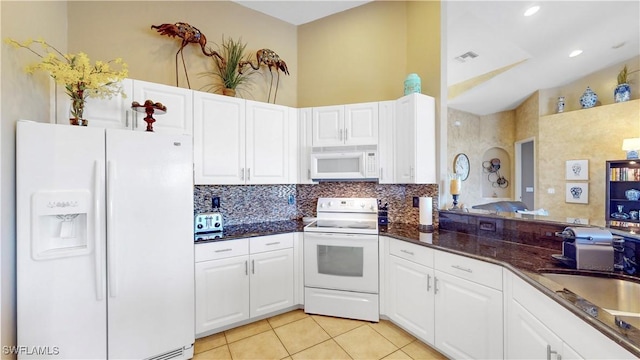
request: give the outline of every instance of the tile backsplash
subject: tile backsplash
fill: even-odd
[[[194,190],[194,213],[212,211],[212,199],[215,195],[220,197],[220,211],[225,225],[233,225],[297,219],[306,216],[316,216],[316,205],[318,197],[374,197],[389,205],[389,221],[418,225],[419,219],[419,210],[413,206],[413,196],[428,196],[433,197],[433,205],[434,227],[437,227],[438,215],[437,211],[438,197],[438,186],[434,184],[422,185],[386,185],[369,182],[323,182],[319,184],[308,185],[195,185]]]

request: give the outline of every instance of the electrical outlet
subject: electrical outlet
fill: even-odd
[[[212,208],[219,208],[220,206],[220,197],[218,196],[216,196],[212,198]]]
[[[419,197],[415,196],[413,198],[413,207],[419,207]]]

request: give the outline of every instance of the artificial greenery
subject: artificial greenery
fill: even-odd
[[[627,66],[625,65],[618,75],[617,78],[618,85],[628,83],[628,76],[633,73],[640,71],[640,68],[639,70],[629,71],[628,70]]]
[[[216,83],[208,86],[208,90],[212,90],[218,92],[223,89],[230,89],[237,90],[242,87],[250,87],[250,79],[254,71],[240,73],[238,65],[245,60],[245,53],[246,45],[240,38],[237,41],[230,37],[225,38],[223,34],[221,45],[219,45],[217,51],[221,56],[223,60],[213,57],[212,59],[214,66],[212,71],[204,73],[204,75],[213,77],[217,79]]]
[[[84,107],[87,97],[107,99],[118,94],[125,96],[123,91],[118,82],[127,77],[128,73],[128,66],[120,57],[106,62],[102,61],[96,61],[92,64],[87,54],[80,52],[76,54],[65,54],[42,39],[19,42],[13,39],[5,39],[5,42],[17,48],[25,48],[40,58],[40,62],[28,65],[25,69],[26,73],[31,74],[37,71],[46,71],[59,84],[63,86],[72,101],[71,114],[75,119],[82,119]],[[41,52],[31,47],[40,48]]]

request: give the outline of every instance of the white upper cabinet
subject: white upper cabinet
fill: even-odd
[[[316,107],[312,109],[312,146],[316,147],[350,145],[377,145],[378,141],[378,102],[365,103],[333,106]]]
[[[295,109],[284,106],[264,103],[202,92],[194,92],[194,142],[195,184],[279,184],[294,183],[296,176],[296,141],[297,131],[295,120],[297,116]]]
[[[143,105],[146,99],[162,103],[167,109],[166,114],[154,114],[152,118],[156,120],[153,124],[153,132],[192,135],[193,103],[193,90],[138,80],[125,79],[120,83],[126,97],[116,95],[109,99],[97,99],[91,98],[87,99],[83,117],[88,120],[88,126],[93,127],[128,129],[146,131],[147,124],[144,120],[146,113],[132,110],[131,105],[134,100]],[[56,91],[57,96],[55,111],[56,123],[63,124],[69,124],[69,110],[71,102],[68,96],[64,92],[59,85]]]
[[[133,80],[133,92],[129,104],[134,101],[143,104],[147,100],[151,100],[155,103],[159,102],[166,106],[167,110],[166,114],[154,114],[153,116],[156,121],[152,124],[155,132],[163,133],[186,134],[192,134],[193,104],[193,90],[138,80]],[[135,130],[146,130],[148,124],[143,120],[147,115],[143,112],[134,112],[135,118]]]
[[[394,139],[393,126],[395,115],[395,101],[383,101],[379,103],[379,120],[378,124],[379,132],[378,150],[379,170],[379,184],[390,184],[394,183],[395,170],[394,165]]]
[[[247,100],[246,105],[246,182],[252,184],[272,184],[295,183],[295,168],[296,152],[295,139],[297,133],[294,121],[289,121],[296,116],[295,109],[284,106]]]
[[[410,183],[429,184],[436,183],[436,146],[435,123],[435,98],[420,94],[411,94],[396,100],[396,114],[394,122],[394,149],[395,183]]]
[[[297,166],[298,170],[297,184],[312,184],[317,183],[312,180],[311,175],[311,164],[310,159],[312,144],[312,108],[303,108],[298,110],[297,120],[298,134],[297,150],[298,162]]]
[[[237,98],[201,92],[194,92],[194,160],[195,184],[244,184],[245,152],[245,100]]]

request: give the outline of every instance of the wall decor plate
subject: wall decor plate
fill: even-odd
[[[463,181],[467,179],[469,175],[470,167],[470,163],[467,155],[463,153],[460,153],[455,156],[453,166],[455,173],[461,175],[461,180]]]
[[[640,191],[636,189],[630,189],[625,191],[625,196],[627,199],[628,200],[632,201],[636,201],[640,200]]]
[[[565,200],[567,203],[571,203],[588,204],[588,189],[589,191],[588,183],[572,183],[568,182],[566,185],[566,195]]]

